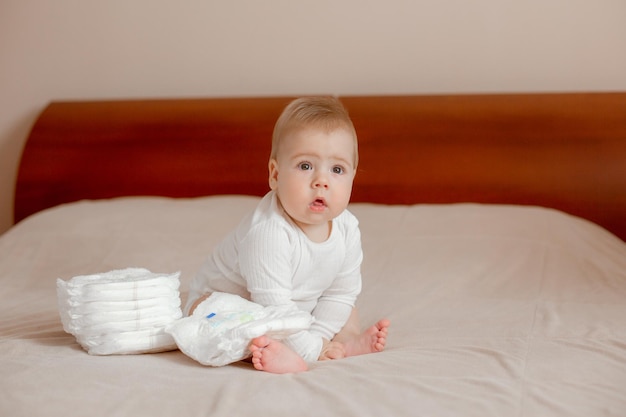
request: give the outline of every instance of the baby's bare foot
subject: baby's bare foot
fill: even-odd
[[[306,371],[308,367],[306,363],[298,354],[282,343],[276,340],[264,336],[260,336],[252,340],[251,344],[249,348],[252,354],[251,361],[255,369],[273,373],[292,373]]]
[[[385,347],[387,334],[390,321],[386,319],[383,319],[373,325],[358,336],[350,340],[344,342],[346,356],[353,356],[383,351]]]

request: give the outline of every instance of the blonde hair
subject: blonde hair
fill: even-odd
[[[336,97],[304,97],[292,101],[285,108],[278,119],[275,125],[272,138],[272,146],[270,159],[276,159],[281,140],[288,134],[296,130],[307,128],[315,128],[330,132],[334,130],[342,128],[351,133],[354,138],[355,153],[354,158],[354,163],[355,169],[358,164],[358,145],[356,132],[352,122],[347,111],[341,102]]]

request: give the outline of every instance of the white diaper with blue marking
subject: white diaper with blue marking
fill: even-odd
[[[188,356],[204,365],[221,366],[244,359],[250,355],[248,347],[252,339],[264,335],[277,339],[282,339],[292,334],[310,328],[313,316],[294,307],[282,306],[272,306],[264,307],[233,294],[215,292],[196,307],[191,316],[180,319],[165,328],[166,333],[172,335],[179,349]]]

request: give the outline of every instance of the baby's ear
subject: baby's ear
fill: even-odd
[[[271,190],[275,190],[277,186],[278,176],[278,164],[276,160],[274,159],[270,159],[268,166],[269,174],[269,185]]]

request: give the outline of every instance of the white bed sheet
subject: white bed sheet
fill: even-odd
[[[531,207],[475,205],[471,204],[399,206],[355,204],[350,207],[361,223],[364,251],[363,292],[357,303],[364,326],[384,316],[392,321],[386,352],[315,364],[309,372],[291,375],[275,375],[254,371],[249,364],[237,364],[219,368],[205,367],[178,352],[128,356],[91,356],[81,349],[72,336],[63,332],[56,304],[55,279],[133,266],[145,267],[155,272],[181,272],[181,289],[186,289],[196,270],[215,244],[258,202],[256,197],[226,196],[195,199],[133,198],[80,202],[53,208],[30,217],[0,237],[0,416],[206,416],[243,416],[247,415],[302,416],[626,416],[626,243],[593,224],[553,210]]]

